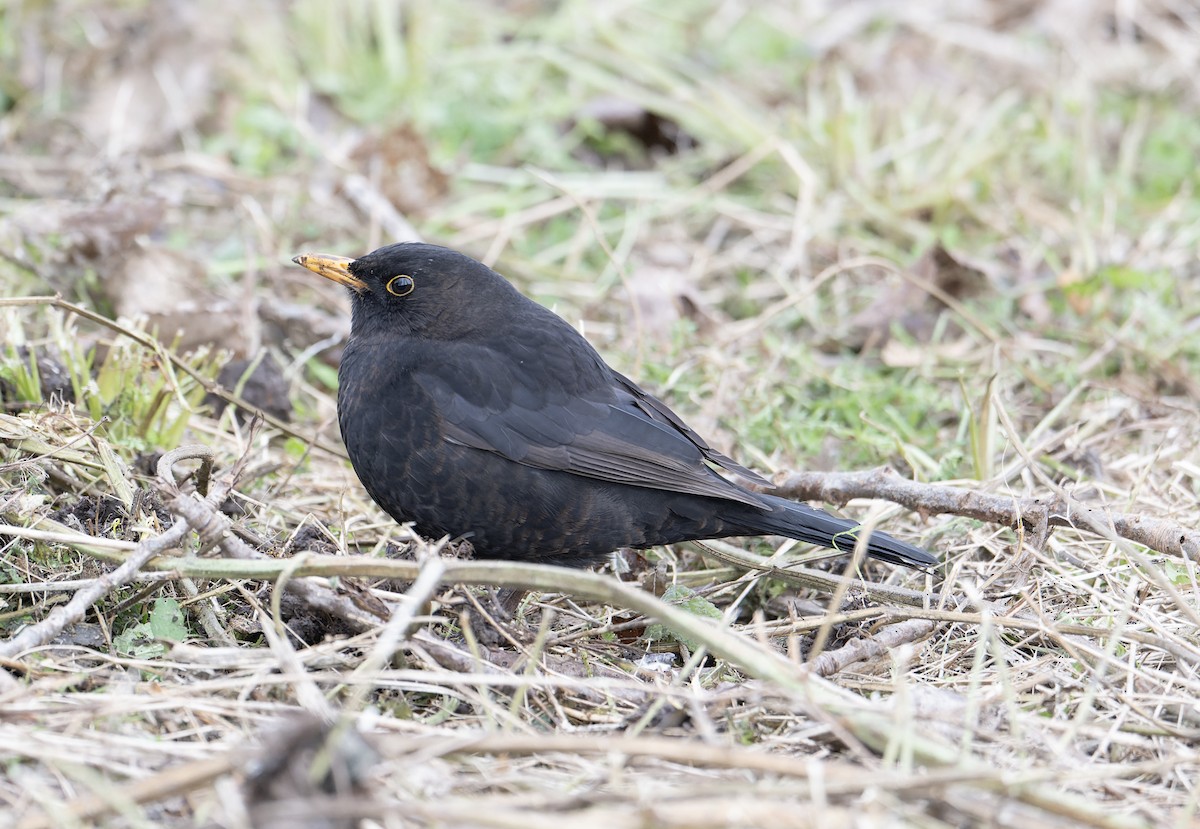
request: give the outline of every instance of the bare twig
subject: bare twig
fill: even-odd
[[[935,629],[936,622],[924,619],[911,619],[906,621],[889,625],[867,638],[856,638],[839,648],[822,653],[807,663],[807,667],[819,676],[830,676],[850,665],[885,656],[890,650],[903,644],[911,643],[927,636]]]
[[[754,554],[728,542],[717,540],[707,540],[698,545],[709,554],[723,562],[745,570],[758,571],[771,578],[826,593],[833,593],[843,580],[839,575],[787,563],[778,564],[766,557]],[[942,604],[947,598],[940,593],[920,591],[897,586],[873,583],[859,579],[851,579],[850,586],[855,594],[867,596],[872,601],[921,607]],[[963,602],[951,600],[951,604],[957,606]]]
[[[202,445],[189,445],[167,452],[159,461],[158,470],[167,506],[179,519],[165,533],[137,544],[116,569],[88,583],[77,591],[70,601],[54,610],[42,621],[27,628],[0,645],[0,658],[14,659],[23,652],[47,644],[71,625],[80,621],[90,607],[113,590],[132,581],[149,561],[179,546],[192,529],[199,534],[201,551],[216,546],[229,557],[245,559],[266,559],[265,555],[252,549],[230,532],[230,520],[219,511],[219,505],[228,496],[248,456],[244,456],[230,471],[213,481],[206,498],[198,500],[183,493],[175,477],[174,465],[182,460],[195,459],[202,461],[197,481],[209,481],[213,462],[212,450]],[[378,606],[368,610],[317,579],[301,578],[289,582],[288,588],[310,607],[341,619],[359,630],[368,629],[386,618],[386,609],[380,612]],[[71,543],[67,534],[23,530],[9,534]],[[128,542],[103,544],[107,540],[87,537],[82,546],[128,549]]]
[[[886,469],[878,469],[866,472],[840,473],[801,472],[788,474],[777,490],[781,496],[803,500],[818,500],[840,505],[854,498],[875,498],[889,500],[926,515],[949,513],[1013,527],[1028,525],[1035,532],[1044,521],[1046,526],[1068,526],[1078,529],[1091,529],[1085,515],[1109,523],[1119,536],[1166,555],[1185,556],[1200,563],[1200,533],[1167,520],[1091,508],[1075,501],[1056,497],[1038,498],[1019,498],[983,493],[959,487],[919,483],[905,479]]]
[[[167,483],[167,507],[182,518],[201,536],[201,551],[215,546],[229,558],[243,560],[269,560],[268,556],[252,548],[230,531],[232,521],[220,511],[219,506],[231,491],[245,461],[245,455],[232,470],[213,481],[211,491],[206,499],[198,500],[181,493],[174,481],[171,465],[185,457],[197,457],[210,450],[205,447],[186,447],[192,454],[170,453],[159,462],[159,474]],[[319,579],[304,577],[287,580],[286,589],[315,611],[338,618],[356,630],[368,630],[388,618],[388,609],[379,602],[356,602],[348,592],[339,592]]]
[[[47,644],[71,625],[79,622],[94,604],[114,589],[131,581],[148,561],[180,545],[189,532],[189,524],[181,518],[162,534],[139,544],[121,565],[77,591],[68,603],[57,607],[43,620],[26,628],[0,645],[0,658],[15,659],[24,652]]]
[[[170,529],[154,538],[138,544],[121,565],[79,589],[67,604],[57,607],[42,621],[30,626],[0,645],[0,657],[10,659],[27,650],[45,645],[71,625],[79,622],[94,604],[113,590],[131,581],[148,561],[180,545],[190,529],[188,521],[182,519],[175,522]],[[160,475],[170,471],[172,463],[187,458],[200,458],[205,465],[211,467],[212,459],[211,451],[204,447],[189,446],[177,449],[164,455],[159,464]]]

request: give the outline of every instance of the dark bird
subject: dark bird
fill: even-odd
[[[326,255],[297,255],[295,263],[350,288],[353,327],[339,369],[338,413],[341,432],[353,467],[372,499],[398,522],[412,522],[421,536],[468,538],[478,557],[587,567],[620,547],[644,548],[690,540],[735,536],[778,535],[847,552],[856,544],[858,525],[809,506],[747,489],[717,471],[746,483],[770,488],[770,482],[712,448],[663,403],[608,365],[585,339],[562,318],[520,294],[506,279],[481,263],[448,249],[419,242],[388,245],[358,259]],[[868,554],[884,561],[921,569],[938,563],[928,552],[877,531],[869,537]]]

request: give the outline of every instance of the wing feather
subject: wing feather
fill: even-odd
[[[758,484],[766,481],[713,449],[668,408],[594,357],[602,371],[551,372],[541,384],[532,381],[539,373],[527,371],[507,355],[476,346],[472,355],[458,354],[446,363],[455,369],[413,373],[415,381],[424,389],[442,417],[447,440],[497,454],[526,465],[630,485],[723,498],[766,508],[765,500],[716,474],[709,463]],[[568,385],[555,380],[569,377]]]

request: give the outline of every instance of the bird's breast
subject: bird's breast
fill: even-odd
[[[372,496],[378,501],[383,490],[395,487],[387,482],[411,480],[418,471],[425,478],[437,463],[436,455],[442,442],[441,418],[426,394],[414,380],[412,364],[398,349],[371,347],[370,343],[352,343],[345,350],[339,371],[338,416],[341,433],[354,469]]]

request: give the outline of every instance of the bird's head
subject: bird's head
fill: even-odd
[[[463,339],[483,329],[495,330],[504,328],[507,315],[527,301],[504,278],[483,264],[447,248],[421,243],[398,243],[383,247],[356,259],[325,254],[302,254],[292,259],[295,263],[349,288],[353,306],[352,335],[359,336],[386,333],[433,339]]]

